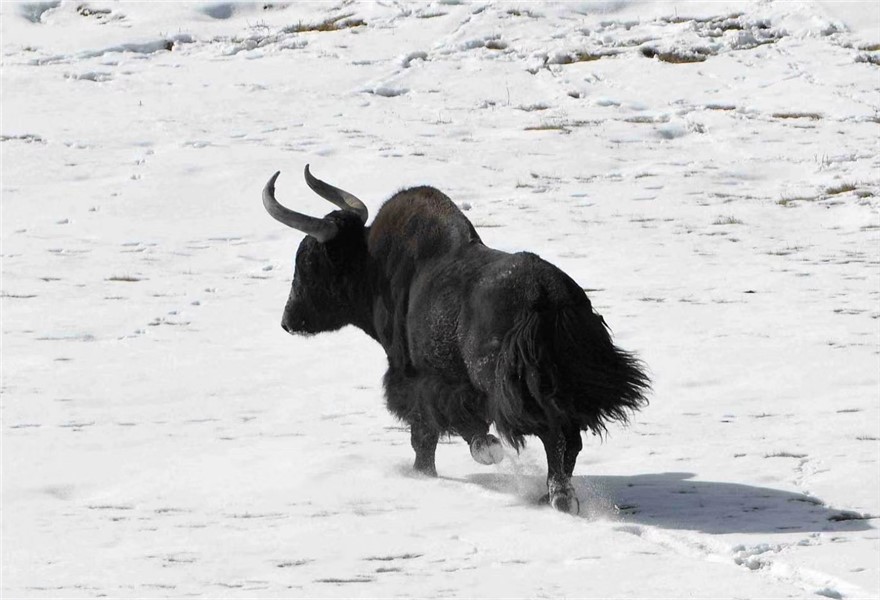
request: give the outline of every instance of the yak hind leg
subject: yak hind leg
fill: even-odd
[[[580,506],[571,483],[571,473],[569,469],[573,470],[577,454],[575,451],[571,460],[567,460],[567,451],[571,436],[560,428],[539,434],[547,455],[548,473],[547,481],[548,491],[546,499],[552,507],[562,512],[578,514],[580,510]],[[580,440],[579,431],[577,440]]]
[[[435,453],[439,438],[439,432],[429,427],[421,417],[417,417],[411,424],[411,443],[416,455],[413,467],[415,471],[431,477],[436,477],[437,473],[435,463]]]
[[[504,458],[504,451],[500,441],[495,435],[488,433],[489,425],[480,419],[474,419],[466,424],[458,423],[455,429],[468,444],[473,459],[477,462],[484,465],[490,465],[502,462]]]
[[[464,438],[469,443],[471,455],[476,462],[485,465],[497,464],[503,461],[505,455],[500,440],[495,436],[487,432],[472,436],[470,440]]]
[[[566,443],[564,462],[564,472],[570,478],[572,477],[578,455],[583,447],[583,443],[580,428],[576,427],[567,427],[564,432]]]

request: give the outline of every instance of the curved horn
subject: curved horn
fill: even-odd
[[[309,187],[320,196],[342,209],[354,212],[360,217],[362,223],[366,223],[368,216],[368,209],[360,199],[350,193],[335,187],[314,177],[310,172],[308,163],[304,170],[305,179]]]
[[[332,222],[308,216],[286,208],[278,203],[274,195],[276,180],[280,174],[280,170],[272,176],[264,188],[262,194],[262,199],[264,207],[271,216],[282,223],[316,238],[320,242],[325,242],[333,238],[338,232],[337,226]]]

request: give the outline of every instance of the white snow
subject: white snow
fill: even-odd
[[[2,593],[6,597],[865,597],[880,596],[880,249],[878,121],[880,117],[880,10],[876,2],[613,2],[562,3],[150,3],[62,1],[0,4],[2,43]],[[269,218],[259,200],[263,184],[279,168],[278,199],[314,216],[331,209],[301,181],[306,162],[316,175],[363,198],[373,213],[397,189],[422,183],[437,186],[465,209],[487,244],[505,250],[533,250],[581,282],[623,348],[639,352],[655,378],[652,404],[603,441],[588,438],[574,475],[582,514],[575,518],[538,505],[546,467],[539,443],[493,467],[477,464],[460,438],[440,444],[436,481],[413,475],[409,434],[383,408],[383,350],[358,330],[294,339],[279,328],[299,235]]]

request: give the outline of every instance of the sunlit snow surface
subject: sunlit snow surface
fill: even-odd
[[[50,2],[2,5],[2,590],[4,597],[353,597],[876,597],[880,592],[880,451],[880,152],[880,6],[875,3],[690,2],[637,4],[621,0],[595,3],[253,4]],[[434,184],[464,208],[487,244],[504,250],[534,250],[580,281],[624,348],[640,353],[656,381],[651,405],[604,440],[588,438],[574,477],[583,512],[575,518],[539,505],[546,465],[539,443],[491,468],[476,464],[459,438],[440,444],[436,481],[413,475],[408,433],[383,408],[381,348],[356,329],[307,339],[289,337],[279,326],[300,235],[272,220],[260,205],[260,189],[279,168],[278,199],[311,215],[330,210],[301,180],[305,163],[319,176],[362,197],[374,214],[385,198],[407,185]]]

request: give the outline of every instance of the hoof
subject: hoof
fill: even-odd
[[[477,436],[473,438],[470,444],[470,451],[473,458],[476,462],[485,465],[490,465],[500,463],[504,458],[504,450],[498,438],[490,434],[483,436]]]
[[[571,494],[572,495],[559,495],[553,496],[550,500],[550,505],[555,509],[561,512],[573,515],[578,515],[580,512],[580,506],[579,501],[575,495]]]
[[[415,472],[428,477],[437,477],[437,472],[434,464],[425,464],[421,463],[417,460],[413,465],[413,469]]]
[[[555,488],[552,485],[549,493],[541,499],[546,501],[555,509],[561,512],[576,515],[580,514],[580,504],[573,488],[570,486]]]

